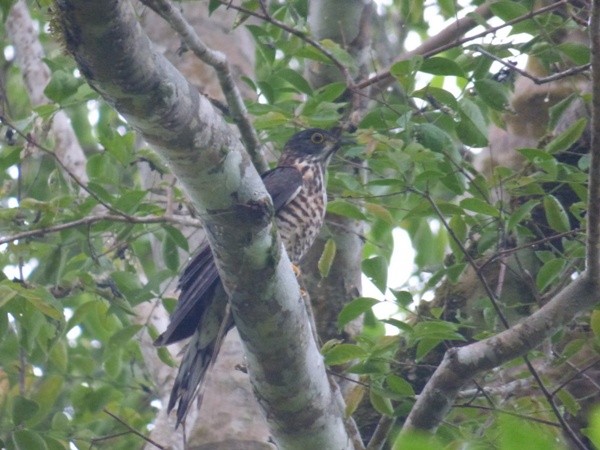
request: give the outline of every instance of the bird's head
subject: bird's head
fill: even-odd
[[[293,135],[288,141],[281,156],[279,164],[300,160],[327,165],[331,157],[340,147],[341,141],[339,136],[331,132],[322,129],[314,128],[310,128],[299,132]]]

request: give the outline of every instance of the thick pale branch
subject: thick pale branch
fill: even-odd
[[[515,326],[490,338],[462,347],[448,350],[443,360],[423,390],[405,423],[404,430],[418,429],[432,431],[436,429],[451,407],[461,388],[479,374],[527,353],[557,331],[558,327],[573,319],[576,314],[593,307],[598,303],[599,297],[594,283],[589,279],[588,274],[584,273],[539,310]]]
[[[249,373],[259,401],[266,411],[273,436],[280,448],[295,449],[315,448],[348,449],[352,447],[344,428],[341,411],[337,407],[327,379],[322,358],[312,337],[297,282],[272,222],[273,211],[271,201],[259,176],[238,139],[231,133],[228,125],[206,98],[202,97],[164,57],[152,50],[150,42],[141,29],[130,3],[122,0],[89,1],[81,0],[56,0],[58,19],[68,51],[74,56],[81,72],[92,86],[127,119],[169,164],[201,213],[222,280],[229,294],[235,321],[246,348]]]
[[[268,166],[260,151],[260,145],[255,131],[251,123],[242,97],[234,81],[228,61],[224,54],[208,47],[201,39],[179,10],[166,0],[142,0],[142,2],[151,8],[167,21],[199,59],[214,68],[228,104],[231,115],[239,130],[246,147],[252,158],[256,168],[261,172],[268,170]]]

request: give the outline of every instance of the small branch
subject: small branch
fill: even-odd
[[[475,48],[482,54],[498,62],[516,72],[522,76],[531,80],[536,84],[540,85],[579,74],[590,69],[591,64],[587,64],[571,68],[542,78],[532,75],[526,71],[517,67],[517,65],[502,59],[485,50],[479,44]]]
[[[527,357],[526,355],[522,358],[524,359],[529,371],[535,379],[536,383],[540,388],[546,400],[550,406],[555,416],[558,420],[563,431],[573,442],[579,450],[586,450],[587,446],[581,441],[580,437],[577,433],[564,418],[554,399],[552,394],[548,390],[537,372]]]
[[[433,198],[428,193],[422,194],[431,206],[446,230],[450,236],[460,249],[469,264],[474,270],[486,293],[498,317],[506,329],[510,328],[510,326],[498,303],[498,299],[494,292],[489,285],[482,272],[481,269],[449,225]]]
[[[386,416],[382,416],[378,423],[376,428],[365,450],[381,450],[384,446],[387,441],[390,432],[392,428],[396,421],[395,417]]]
[[[439,33],[423,42],[420,46],[397,59],[394,63],[407,60],[417,55],[425,57],[429,57],[464,44],[486,36],[507,27],[521,22],[568,4],[568,0],[563,0],[530,12],[522,16],[516,18],[496,27],[491,27],[480,33],[468,37],[460,38],[469,30],[480,24],[469,16],[459,19],[451,24]],[[389,69],[355,85],[356,89],[362,89],[368,86],[381,83],[386,84],[392,81],[392,76]],[[472,14],[486,18],[491,15],[491,11],[489,7],[489,3],[486,2],[477,8]]]
[[[587,242],[586,265],[590,280],[597,285],[600,281],[600,162],[600,5],[596,2],[592,2],[592,8],[589,28],[591,45],[592,103],[591,138],[590,160],[587,215]]]
[[[559,327],[573,319],[575,315],[597,305],[598,295],[595,282],[590,280],[587,273],[583,273],[542,307],[513,327],[484,340],[458,348],[448,349],[443,360],[434,373],[419,396],[405,423],[403,430],[419,429],[432,431],[436,429],[452,405],[461,387],[483,372],[497,367],[530,351],[556,332]]]
[[[246,107],[238,88],[234,81],[228,61],[224,54],[210,48],[205,44],[179,10],[172,5],[168,0],[142,0],[142,2],[167,21],[172,28],[179,34],[188,47],[201,61],[214,68],[227,101],[232,117],[238,128],[245,146],[251,157],[254,165],[260,173],[267,171],[268,166],[260,151],[261,147],[259,140],[249,118]]]
[[[147,437],[140,433],[120,418],[106,409],[103,409],[104,414],[105,413],[120,423],[127,428],[129,432],[137,436],[161,450],[165,450],[168,448],[159,444]]]
[[[172,223],[186,226],[201,227],[201,223],[199,220],[179,218],[175,218],[171,216],[149,216],[139,217],[121,214],[115,215],[106,214],[104,215],[86,216],[86,217],[73,221],[34,230],[30,230],[14,234],[10,236],[0,238],[0,245],[23,239],[42,236],[85,225],[88,226],[95,223],[106,221],[131,223],[134,224],[145,224]]]
[[[475,405],[467,404],[459,404],[453,406],[456,408],[468,408],[489,411],[496,413],[504,414],[523,419],[528,421],[537,423],[553,427],[560,427],[560,423],[552,422],[548,420],[538,418],[516,413],[512,411],[509,411],[491,407]]]

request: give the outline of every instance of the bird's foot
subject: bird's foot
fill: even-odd
[[[292,268],[294,273],[296,277],[296,278],[300,278],[301,274],[301,270],[300,267],[295,264],[292,264]]]

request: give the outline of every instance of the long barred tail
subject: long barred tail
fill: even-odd
[[[217,355],[227,331],[233,327],[233,321],[229,312],[227,297],[218,274],[210,248],[205,242],[183,271],[179,281],[180,294],[178,303],[170,318],[170,322],[165,332],[153,343],[157,346],[164,346],[191,337],[190,341],[187,345],[171,394],[168,406],[168,413],[177,405],[177,427],[184,420],[188,410],[198,391],[200,390],[199,400],[201,401],[201,386],[207,372]]]
[[[203,316],[205,320],[199,329],[192,337],[186,348],[179,370],[172,389],[167,409],[169,413],[178,402],[176,428],[183,422],[194,399],[198,398],[198,406],[202,402],[204,382],[207,371],[214,363],[226,334],[233,327],[233,323],[227,302],[226,297],[219,296],[225,302],[214,302],[221,305],[215,305],[211,314]]]

